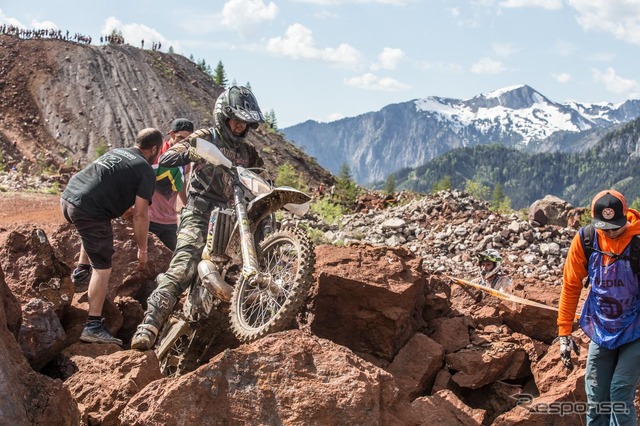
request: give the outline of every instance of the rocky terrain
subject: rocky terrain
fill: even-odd
[[[587,340],[578,330],[574,334],[584,349],[575,370],[569,374],[560,363],[557,345],[551,344],[556,332],[554,311],[500,299],[470,287],[454,284],[446,275],[470,279],[477,274],[474,255],[488,246],[498,248],[505,257],[505,266],[515,281],[514,294],[555,308],[559,294],[562,263],[581,211],[553,198],[542,200],[531,208],[528,217],[493,214],[486,204],[458,191],[446,191],[424,197],[398,195],[396,207],[374,193],[360,199],[361,212],[343,217],[340,225],[328,225],[309,215],[302,223],[317,230],[328,244],[317,244],[315,283],[293,328],[243,345],[231,335],[220,336],[199,369],[178,378],[162,378],[154,351],[141,353],[127,349],[132,334],[141,317],[156,274],[165,270],[171,253],[150,235],[151,270],[144,274],[132,272],[136,254],[128,222],[116,222],[116,252],[105,315],[109,329],[125,341],[124,347],[77,342],[87,310],[86,292],[73,289],[69,276],[79,246],[74,230],[51,211],[30,223],[4,220],[0,229],[3,243],[0,253],[0,286],[4,308],[0,317],[0,345],[3,398],[0,413],[13,424],[103,424],[176,425],[202,421],[213,424],[344,424],[414,425],[433,424],[580,424],[579,416],[541,413],[559,402],[585,401],[583,382]],[[32,211],[41,203],[34,195]]]
[[[551,197],[535,203],[526,214],[494,214],[486,204],[458,191],[446,191],[426,196],[402,193],[391,199],[371,193],[359,198],[356,212],[331,225],[312,215],[296,220],[317,238],[314,284],[292,328],[243,345],[227,332],[219,336],[204,355],[199,369],[177,378],[162,377],[155,353],[129,350],[130,338],[141,319],[156,276],[166,270],[171,253],[150,234],[148,271],[135,273],[136,250],[129,222],[114,221],[116,252],[104,314],[108,328],[125,342],[123,347],[78,342],[88,308],[86,290],[73,288],[69,275],[77,260],[79,237],[59,214],[59,192],[79,164],[89,161],[104,141],[123,147],[139,127],[156,126],[164,129],[176,114],[194,118],[197,126],[206,126],[213,97],[220,92],[185,58],[123,46],[83,46],[56,40],[22,40],[0,35],[0,143],[6,172],[0,172],[0,301],[0,423],[15,425],[182,425],[186,424],[335,425],[450,425],[575,425],[584,419],[572,413],[551,414],[560,402],[578,410],[585,397],[583,389],[587,339],[577,330],[574,334],[584,349],[570,375],[559,362],[558,346],[551,344],[556,332],[554,308],[559,296],[563,260],[582,211]],[[547,309],[508,300],[453,281],[448,276],[469,279],[478,274],[475,255],[487,247],[498,248],[505,258],[504,266],[514,280],[513,295],[546,305]],[[272,168],[290,161],[312,187],[317,182],[331,182],[333,177],[282,137],[261,127],[253,138]]]

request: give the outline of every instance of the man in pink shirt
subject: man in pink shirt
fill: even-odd
[[[157,159],[153,167],[156,173],[156,185],[151,205],[149,209],[149,231],[153,233],[171,250],[175,250],[177,239],[177,217],[176,208],[178,196],[184,205],[186,201],[186,192],[185,181],[189,166],[168,168],[158,166]],[[169,133],[170,139],[164,142],[159,156],[176,143],[188,137],[194,130],[193,122],[184,118],[178,118],[173,121]]]

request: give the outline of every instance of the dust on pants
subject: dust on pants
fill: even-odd
[[[177,298],[186,290],[194,279],[197,273],[197,266],[201,259],[202,252],[205,246],[209,217],[209,213],[205,214],[199,214],[187,208],[183,208],[181,214],[177,237],[177,244],[168,269],[161,278],[155,291],[169,293],[173,295]]]

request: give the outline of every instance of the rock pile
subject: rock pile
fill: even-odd
[[[405,247],[422,259],[425,272],[432,274],[443,272],[462,278],[475,276],[478,272],[476,255],[488,248],[496,248],[505,260],[503,264],[515,281],[533,279],[559,285],[561,280],[563,262],[576,229],[566,227],[567,210],[573,209],[569,204],[557,211],[565,216],[564,226],[556,225],[535,226],[527,218],[526,214],[514,213],[507,215],[493,213],[488,203],[476,199],[463,191],[452,190],[439,192],[426,197],[413,199],[406,204],[383,210],[369,210],[343,217],[338,224],[328,225],[317,219],[308,221],[309,226],[323,231],[323,240],[331,244],[365,243],[378,246]]]

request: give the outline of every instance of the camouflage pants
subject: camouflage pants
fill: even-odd
[[[178,227],[177,244],[168,269],[160,278],[157,287],[153,292],[166,293],[171,294],[177,298],[187,289],[196,276],[197,272],[197,266],[201,259],[202,252],[205,246],[209,218],[209,214],[200,214],[186,208],[182,208],[180,222]]]

